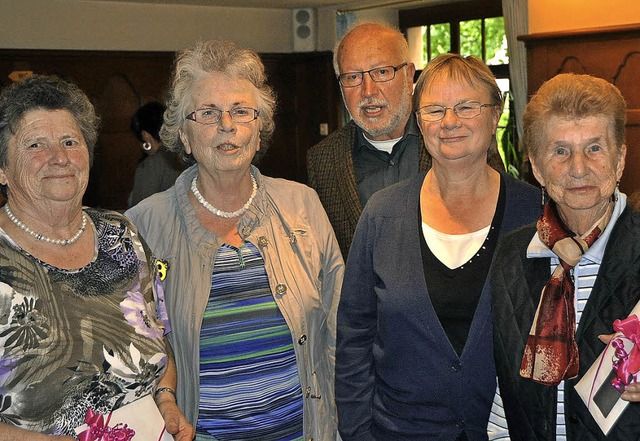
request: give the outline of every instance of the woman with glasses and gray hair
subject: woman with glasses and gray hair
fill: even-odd
[[[502,95],[491,72],[483,62],[473,57],[445,54],[433,59],[423,71],[416,85],[413,104],[426,148],[433,160],[429,171],[378,192],[370,199],[359,222],[348,258],[338,317],[338,334],[336,360],[336,394],[341,435],[344,440],[486,440],[488,421],[496,388],[496,377],[492,351],[491,305],[486,282],[494,251],[500,235],[535,220],[540,213],[539,194],[536,189],[490,167],[487,163],[487,153],[495,138],[502,107]]]
[[[161,136],[166,147],[181,154],[192,166],[179,176],[173,188],[146,199],[127,212],[167,270],[164,286],[178,370],[177,401],[196,429],[197,440],[334,440],[337,432],[334,399],[335,322],[344,265],[333,230],[315,192],[302,184],[263,176],[252,163],[259,152],[263,155],[274,128],[275,95],[267,84],[264,66],[256,53],[227,41],[208,41],[178,53],[173,84]]]

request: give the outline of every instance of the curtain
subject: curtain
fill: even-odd
[[[524,43],[517,40],[517,35],[526,35],[528,32],[528,0],[502,0],[502,4],[508,48],[509,48],[510,88],[513,94],[513,103],[516,116],[517,131],[519,140],[523,139],[522,116],[528,98],[527,91],[527,68],[526,49]]]

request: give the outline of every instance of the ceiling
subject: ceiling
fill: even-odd
[[[185,5],[213,6],[236,7],[265,8],[282,9],[307,8],[337,7],[337,9],[344,8],[351,10],[366,9],[378,7],[397,7],[430,3],[443,2],[443,0],[339,0],[108,0],[111,1],[117,1],[139,3],[172,4]]]

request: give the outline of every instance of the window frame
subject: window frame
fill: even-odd
[[[408,28],[426,26],[444,23],[449,23],[451,36],[451,52],[460,53],[460,29],[459,22],[464,21],[490,18],[503,16],[501,0],[467,0],[460,2],[446,4],[427,6],[399,11],[399,28],[406,35]],[[509,78],[509,64],[489,66],[496,78]],[[484,60],[486,54],[486,49],[483,43],[482,48]],[[484,40],[484,21],[482,21],[482,35]],[[420,74],[416,71],[416,78]]]

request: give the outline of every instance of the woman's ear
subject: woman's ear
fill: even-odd
[[[155,142],[155,140],[152,135],[148,132],[144,130],[141,133],[142,137],[145,142],[151,143]]]
[[[188,137],[183,130],[184,129],[179,129],[179,135],[182,142],[184,146],[186,154],[192,154],[191,148],[190,148],[189,144]]]
[[[545,185],[544,179],[542,174],[539,168],[538,167],[536,159],[532,156],[529,156],[529,160],[531,167],[532,172],[534,176],[540,185],[544,187]]]
[[[616,168],[616,173],[618,182],[621,178],[625,167],[626,161],[626,155],[627,149],[626,144],[623,144],[619,150],[618,161]]]

